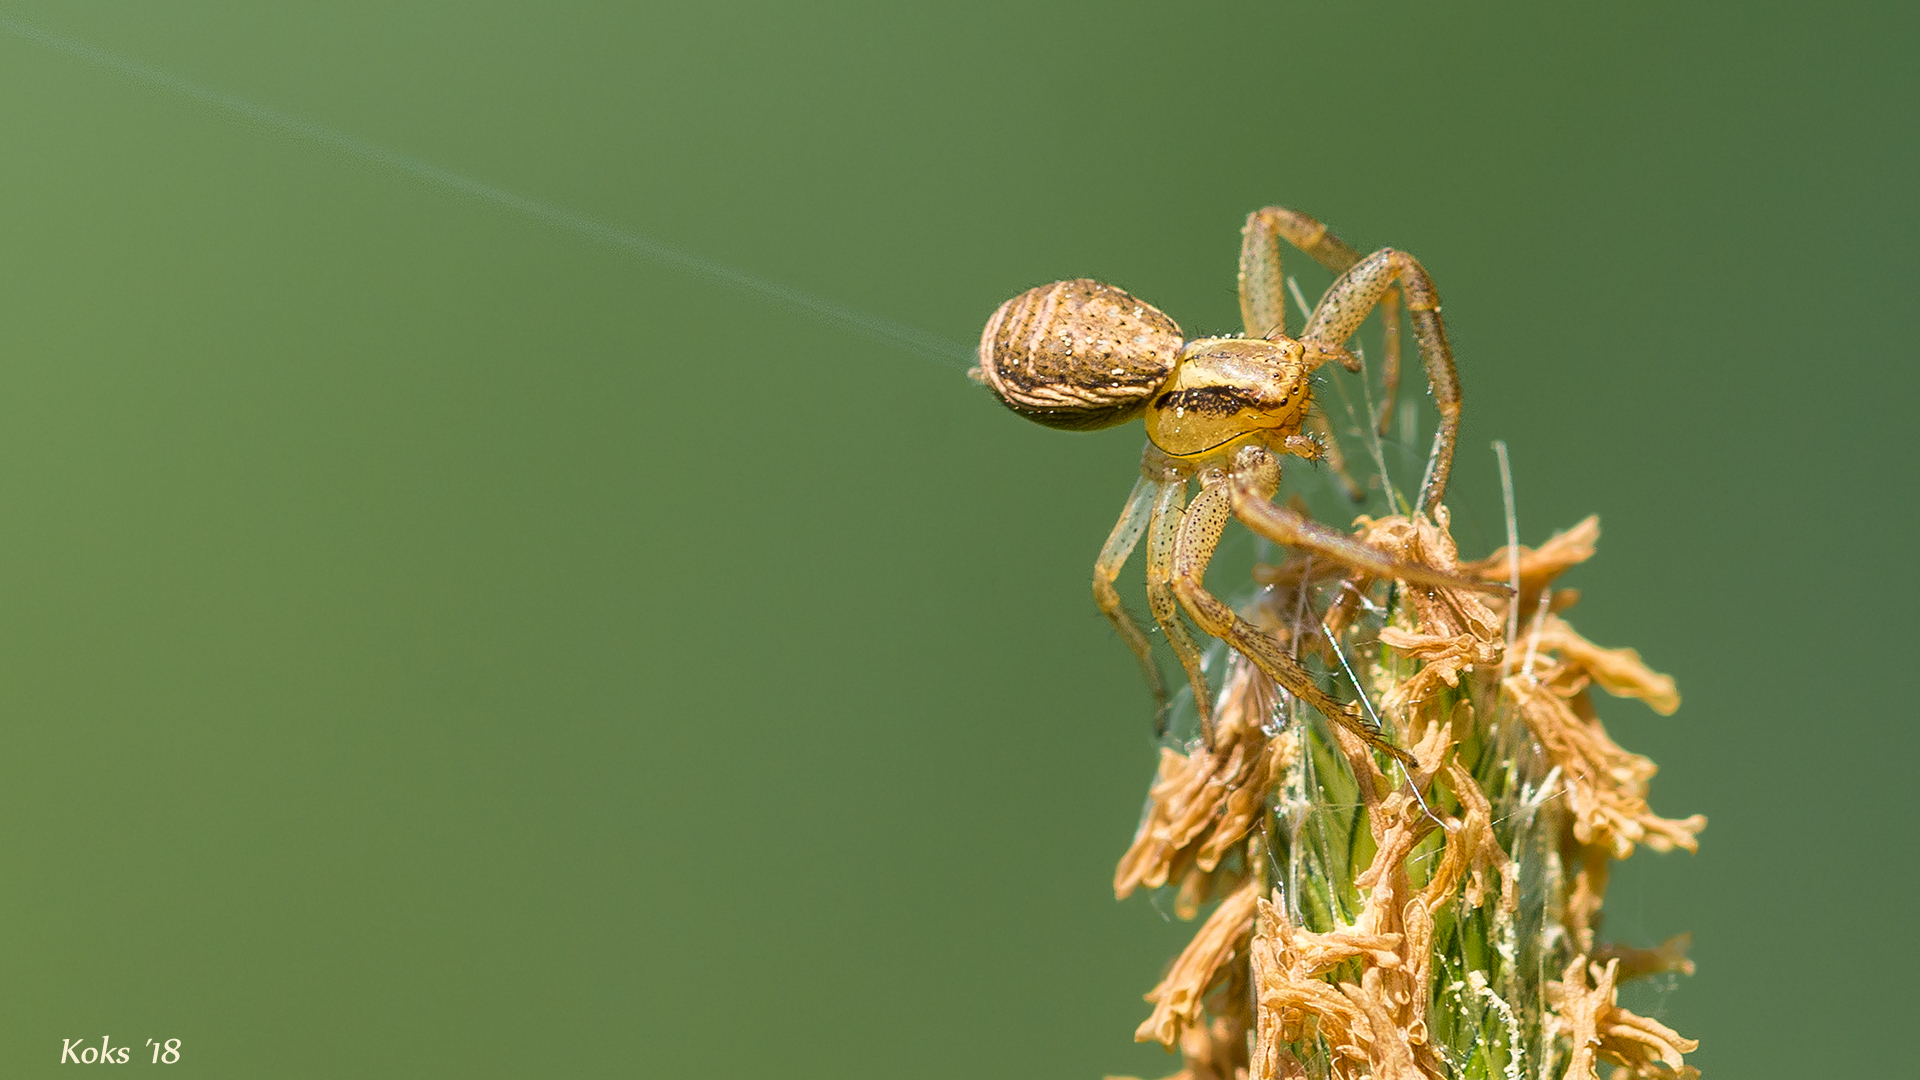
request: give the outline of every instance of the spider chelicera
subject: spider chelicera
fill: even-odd
[[[1386,398],[1391,403],[1398,378],[1399,299],[1403,296],[1441,418],[1415,509],[1431,515],[1446,487],[1458,430],[1462,398],[1434,287],[1425,269],[1410,255],[1387,247],[1364,257],[1310,216],[1270,206],[1250,214],[1244,227],[1238,286],[1245,336],[1185,339],[1173,319],[1116,287],[1083,278],[1031,289],[1000,306],[985,327],[973,376],[1014,412],[1048,426],[1081,431],[1144,419],[1148,436],[1139,479],[1096,563],[1093,588],[1097,604],[1135,654],[1149,681],[1164,728],[1167,694],[1145,632],[1122,604],[1113,583],[1143,534],[1147,537],[1148,598],[1153,616],[1190,680],[1203,736],[1211,746],[1211,701],[1198,647],[1177,614],[1183,608],[1204,631],[1225,641],[1278,684],[1377,748],[1409,764],[1411,758],[1357,711],[1333,699],[1275,637],[1247,622],[1203,587],[1204,573],[1230,515],[1274,542],[1349,566],[1367,577],[1396,579],[1409,585],[1502,592],[1506,589],[1394,558],[1274,501],[1286,454],[1320,461],[1336,446],[1302,433],[1303,424],[1325,425],[1310,409],[1310,376],[1329,359],[1358,372],[1360,364],[1344,345],[1377,305],[1387,321]],[[1283,239],[1338,274],[1296,339],[1286,335],[1280,243]],[[1188,503],[1188,480],[1198,480],[1200,492]]]

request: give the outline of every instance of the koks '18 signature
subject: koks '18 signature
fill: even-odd
[[[88,1045],[85,1039],[63,1039],[61,1063],[100,1063],[123,1064],[130,1062],[130,1048],[111,1046],[111,1036],[103,1036],[99,1046]],[[171,1038],[163,1042],[152,1039],[145,1040],[152,1051],[150,1063],[176,1064],[180,1059],[181,1039]]]

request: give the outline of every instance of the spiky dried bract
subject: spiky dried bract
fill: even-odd
[[[1222,861],[1264,813],[1267,793],[1295,750],[1294,736],[1269,737],[1263,727],[1274,708],[1275,688],[1248,664],[1238,663],[1225,686],[1217,714],[1213,750],[1197,745],[1185,753],[1163,748],[1158,777],[1150,791],[1148,809],[1130,848],[1120,861],[1114,883],[1116,897],[1124,899],[1139,887],[1158,888],[1173,879],[1183,884],[1175,906],[1182,918],[1191,918],[1217,888],[1216,873]]]
[[[1228,969],[1231,961],[1244,956],[1246,942],[1253,926],[1258,883],[1250,880],[1217,907],[1162,980],[1145,998],[1156,1007],[1136,1032],[1136,1041],[1159,1041],[1170,1049],[1189,1031],[1199,1028],[1204,1002],[1219,981],[1231,974]]]
[[[1596,1057],[1624,1067],[1628,1077],[1664,1078],[1698,1078],[1699,1070],[1685,1065],[1683,1055],[1697,1049],[1697,1041],[1685,1039],[1662,1024],[1619,1007],[1615,996],[1620,959],[1597,965],[1585,954],[1573,958],[1559,980],[1547,983],[1547,998],[1554,1007],[1553,1028],[1568,1039],[1572,1053],[1564,1077],[1581,1078],[1597,1075]]]
[[[1337,674],[1353,667],[1411,766],[1383,757],[1343,726],[1321,723],[1238,656],[1231,659],[1213,745],[1165,751],[1142,823],[1116,874],[1116,892],[1178,884],[1177,912],[1192,918],[1209,895],[1227,894],[1148,999],[1156,1006],[1135,1037],[1182,1050],[1189,1080],[1592,1077],[1597,1060],[1613,1061],[1635,1076],[1686,1077],[1692,1042],[1618,1006],[1613,991],[1624,977],[1690,969],[1683,937],[1645,950],[1594,941],[1609,865],[1640,846],[1695,849],[1704,818],[1661,819],[1646,802],[1653,764],[1615,745],[1593,712],[1590,687],[1641,699],[1664,715],[1680,703],[1671,679],[1650,670],[1632,650],[1597,647],[1559,616],[1578,595],[1552,586],[1560,574],[1593,554],[1599,524],[1593,518],[1541,545],[1461,564],[1442,509],[1426,518],[1361,519],[1358,537],[1399,557],[1467,575],[1506,581],[1519,563],[1519,595],[1496,601],[1466,590],[1334,578],[1304,558],[1255,573],[1268,587],[1245,614],[1303,658],[1329,660],[1323,686],[1351,698],[1354,688]]]
[[[1628,858],[1637,842],[1661,851],[1678,847],[1697,851],[1696,834],[1707,825],[1701,814],[1677,821],[1654,815],[1647,803],[1648,782],[1658,769],[1648,758],[1627,752],[1612,741],[1593,712],[1581,678],[1572,683],[1580,688],[1568,693],[1565,681],[1540,682],[1524,674],[1505,679],[1503,685],[1550,759],[1561,768],[1568,804],[1573,813],[1573,835],[1581,844],[1607,848],[1615,859]]]
[[[1518,550],[1519,593],[1516,599],[1517,610],[1524,613],[1534,612],[1543,591],[1565,571],[1593,557],[1600,532],[1598,515],[1591,515],[1571,529],[1556,534],[1537,549],[1520,546]],[[1466,564],[1461,569],[1487,580],[1507,582],[1514,566],[1513,551],[1503,546],[1487,558]]]
[[[1561,658],[1575,681],[1587,680],[1616,696],[1640,698],[1659,715],[1673,715],[1681,703],[1673,678],[1654,672],[1645,665],[1637,651],[1629,648],[1605,649],[1587,640],[1562,619],[1550,614],[1538,620],[1537,629],[1529,633],[1528,648],[1530,653],[1555,654]]]
[[[1251,1013],[1244,1009],[1235,1009],[1231,1015],[1215,1017],[1210,1024],[1190,1026],[1182,1034],[1180,1044],[1184,1068],[1163,1080],[1247,1080],[1245,1062]],[[1105,1080],[1136,1080],[1136,1078],[1108,1076]]]

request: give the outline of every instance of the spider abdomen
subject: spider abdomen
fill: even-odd
[[[1172,370],[1183,344],[1179,326],[1165,314],[1118,288],[1088,279],[1074,279],[1037,287],[1004,303],[988,322],[980,342],[977,379],[987,384],[1008,408],[1037,422],[1058,428],[1095,429],[1126,422],[1139,414]]]

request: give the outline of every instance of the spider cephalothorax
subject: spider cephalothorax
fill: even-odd
[[[1311,410],[1311,375],[1328,360],[1359,368],[1344,344],[1377,305],[1388,326],[1385,379],[1389,403],[1398,379],[1399,298],[1403,294],[1441,417],[1416,509],[1430,513],[1439,503],[1448,478],[1460,415],[1460,391],[1432,282],[1415,258],[1390,248],[1363,257],[1310,217],[1271,206],[1250,215],[1243,233],[1239,293],[1246,336],[1184,340],[1175,320],[1118,288],[1083,278],[1031,289],[1000,306],[984,329],[974,376],[1013,411],[1048,426],[1085,431],[1144,418],[1149,439],[1141,476],[1095,567],[1095,599],[1138,657],[1164,714],[1166,695],[1144,631],[1121,604],[1112,582],[1144,532],[1148,539],[1148,595],[1153,614],[1191,681],[1204,733],[1210,738],[1210,703],[1200,652],[1177,614],[1183,608],[1203,630],[1224,640],[1291,692],[1403,761],[1407,756],[1374,727],[1327,695],[1276,638],[1250,625],[1203,588],[1203,574],[1230,515],[1273,541],[1334,559],[1368,575],[1420,585],[1495,590],[1502,588],[1398,560],[1272,501],[1280,479],[1280,457],[1289,454],[1316,459],[1338,446],[1301,432],[1317,416]],[[1340,275],[1310,315],[1299,339],[1286,336],[1279,243],[1283,238]],[[1188,480],[1199,480],[1200,493],[1187,503]]]

